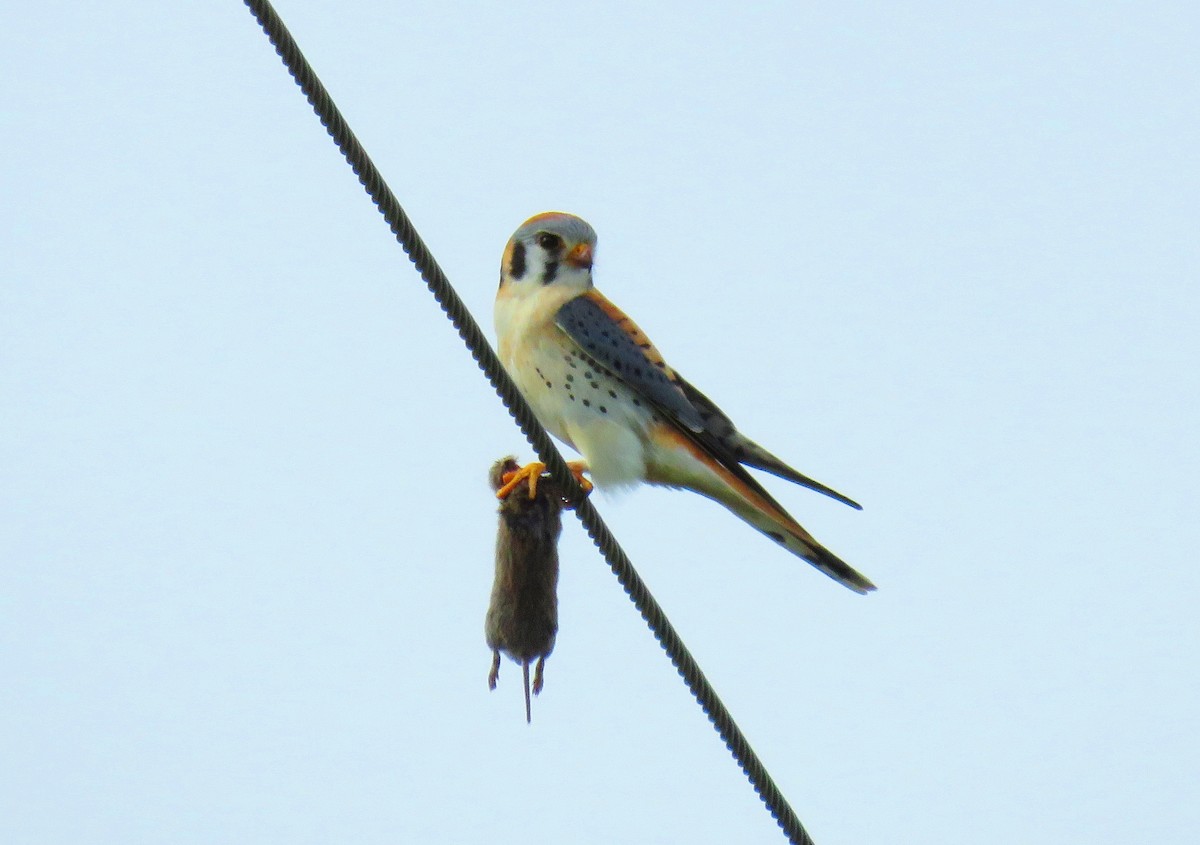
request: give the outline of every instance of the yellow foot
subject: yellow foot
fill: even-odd
[[[535,498],[538,479],[545,470],[545,464],[534,461],[517,470],[504,473],[501,477],[503,484],[496,492],[497,499],[506,499],[511,493],[523,480],[528,479],[529,499]]]
[[[587,463],[581,459],[576,461],[570,461],[567,465],[581,488],[585,497],[594,489],[594,485],[583,474],[588,471]]]

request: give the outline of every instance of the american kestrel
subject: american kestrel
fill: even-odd
[[[547,212],[530,218],[516,230],[505,248],[494,314],[501,361],[547,431],[582,454],[590,478],[601,489],[644,483],[692,490],[725,506],[737,516],[850,589],[865,594],[876,586],[817,542],[746,470],[746,466],[763,470],[861,509],[857,503],[796,471],[737,431],[733,423],[717,406],[673,370],[643,332],[593,286],[592,269],[597,234],[586,221],[567,213]]]

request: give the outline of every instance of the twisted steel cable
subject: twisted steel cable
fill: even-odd
[[[812,840],[679,636],[589,499],[585,497],[562,457],[501,364],[491,346],[349,126],[272,5],[266,0],[244,0],[323,124],[472,355],[554,479],[566,490],[581,523],[767,808],[790,841],[799,845],[813,845]]]

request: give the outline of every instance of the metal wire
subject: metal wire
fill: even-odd
[[[487,378],[554,479],[566,490],[580,521],[767,808],[790,841],[799,845],[813,845],[803,826],[626,555],[589,500],[583,494],[562,457],[505,370],[479,326],[460,299],[383,178],[352,131],[271,4],[265,0],[244,0],[356,175]]]

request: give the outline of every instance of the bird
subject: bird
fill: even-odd
[[[861,510],[857,502],[798,472],[738,431],[728,416],[670,366],[642,330],[594,286],[593,265],[598,235],[589,223],[571,213],[552,211],[531,216],[512,234],[503,251],[494,318],[500,360],[542,426],[584,457],[570,466],[578,478],[586,470],[598,489],[624,489],[641,483],[690,490],[712,500],[839,583],[862,595],[876,589],[873,583],[819,543],[750,475],[746,466],[765,471]],[[526,477],[535,480],[545,468],[536,462],[509,476],[509,483],[496,494],[503,497]]]

